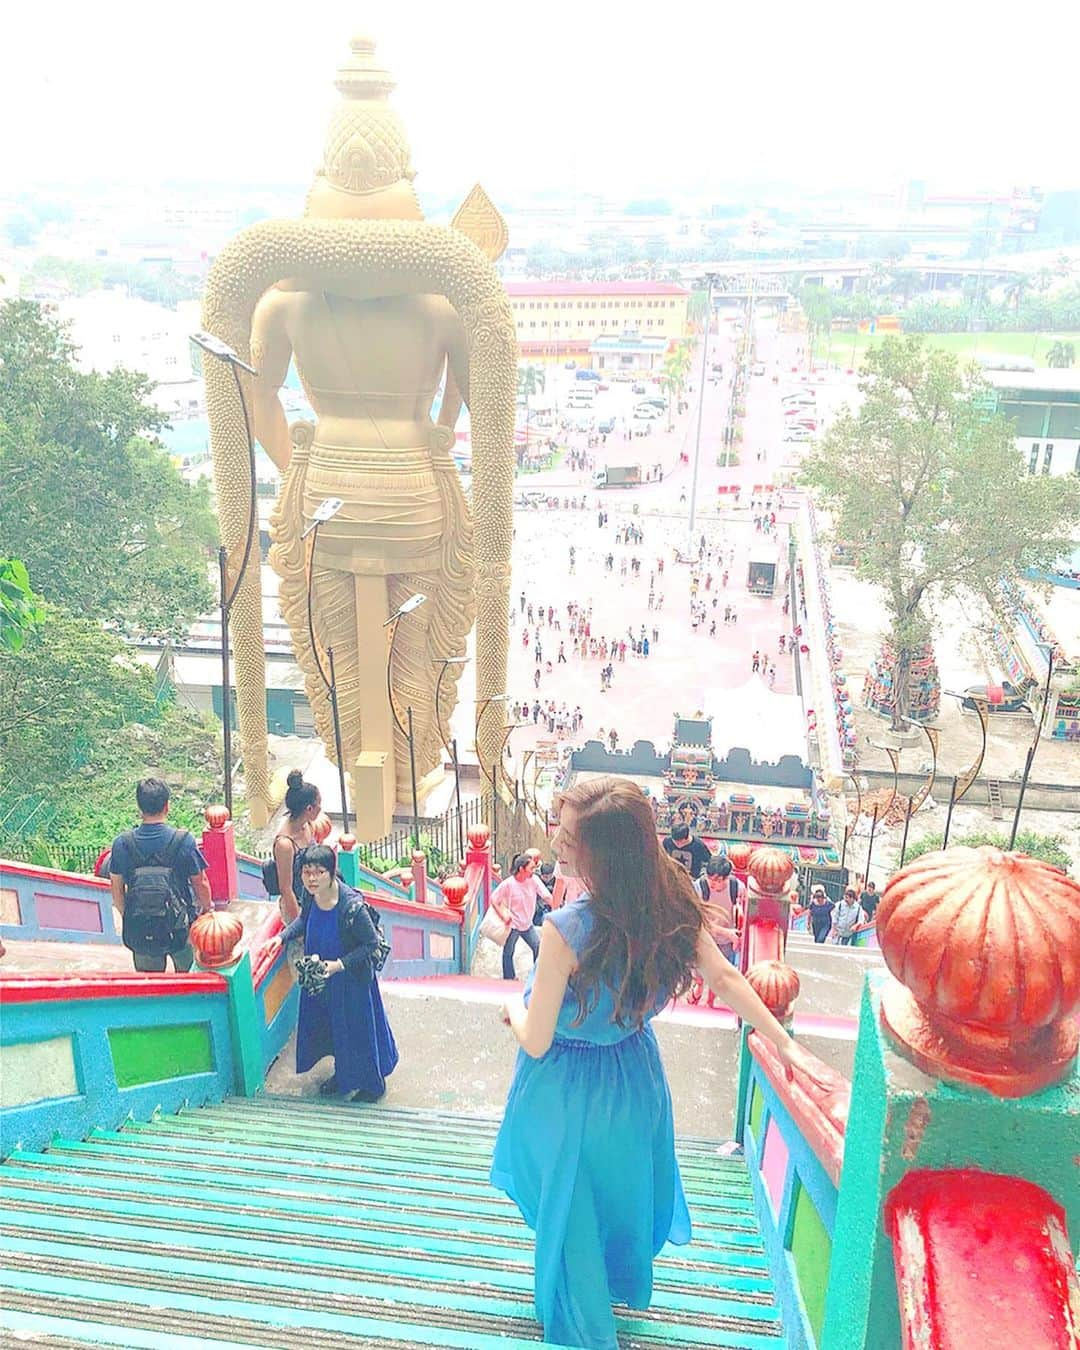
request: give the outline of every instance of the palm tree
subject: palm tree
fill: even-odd
[[[1075,358],[1075,348],[1072,342],[1057,340],[1051,346],[1047,354],[1047,365],[1052,368],[1068,368],[1073,365]]]
[[[1031,283],[1031,278],[1028,274],[1018,273],[1008,282],[1004,294],[1006,303],[1012,302],[1014,310],[1017,314],[1025,294]]]

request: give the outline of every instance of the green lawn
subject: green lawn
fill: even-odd
[[[1007,355],[1033,360],[1038,367],[1046,367],[1046,354],[1055,341],[1071,341],[1080,358],[1080,333],[1055,333],[1003,332],[925,334],[927,342],[955,354],[962,359],[973,359],[978,355]],[[881,342],[885,335],[863,333],[849,334],[831,334],[827,359],[846,368],[852,364],[853,343],[855,358],[858,362],[869,346]],[[826,346],[823,340],[818,345],[816,359],[822,359]]]

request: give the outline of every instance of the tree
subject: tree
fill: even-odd
[[[1046,862],[1068,874],[1074,861],[1067,850],[1064,839],[1059,835],[1046,835],[1028,831],[1019,831],[1014,844],[1014,850]],[[1003,850],[1008,850],[1008,838],[1004,833],[976,832],[951,838],[951,846],[979,847],[987,845]],[[941,850],[943,835],[932,835],[913,843],[905,850],[905,865],[926,853]]]
[[[799,300],[807,322],[811,355],[819,335],[829,333],[836,308],[834,298],[826,287],[815,285],[804,285],[799,293]]]
[[[79,372],[73,363],[74,351],[63,327],[28,301],[10,301],[0,306],[0,466],[7,504],[0,520],[0,555],[22,559],[45,598],[59,608],[155,634],[175,632],[212,604],[207,550],[217,537],[207,486],[190,487],[153,437],[163,420],[148,401],[151,385],[141,376],[119,368],[104,376]]]
[[[1004,292],[1006,303],[1011,302],[1017,314],[1031,284],[1031,279],[1026,273],[1017,273],[1008,283]]]
[[[1067,368],[1073,365],[1075,358],[1075,347],[1073,342],[1056,340],[1049,349],[1047,355],[1047,365],[1052,368]]]
[[[864,399],[857,412],[843,412],[804,464],[803,477],[832,515],[835,536],[854,548],[857,574],[878,586],[889,622],[888,636],[893,650],[894,728],[900,729],[910,707],[911,660],[931,633],[933,609],[945,596],[995,596],[1000,579],[1017,578],[1028,567],[1045,568],[1069,550],[1080,506],[1080,485],[1072,480],[1028,475],[1005,417],[986,411],[990,392],[974,367],[959,371],[955,358],[915,337],[888,338],[867,353],[859,386]]]
[[[49,848],[58,845],[104,846],[134,819],[134,785],[138,779],[154,772],[173,787],[172,823],[199,829],[201,811],[221,790],[221,766],[216,727],[174,704],[170,689],[117,638],[98,622],[47,608],[19,654],[0,649],[0,757],[7,771],[0,795],[0,855],[63,863],[50,857]]]
[[[17,652],[21,649],[26,638],[45,617],[39,599],[31,590],[28,572],[24,564],[16,559],[0,558],[0,651]]]

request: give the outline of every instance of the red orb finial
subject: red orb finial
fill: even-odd
[[[750,877],[760,891],[767,894],[778,895],[786,888],[794,872],[794,863],[786,851],[772,847],[765,846],[754,849],[749,860],[748,872]]]
[[[746,874],[754,848],[748,843],[738,842],[728,846],[727,855],[732,864],[734,871]]]
[[[222,804],[213,804],[207,806],[204,811],[204,818],[211,829],[222,829],[230,819],[230,813],[227,807]]]
[[[440,886],[450,908],[463,909],[468,888],[468,884],[464,877],[454,876],[445,879]]]
[[[794,1003],[801,989],[799,976],[793,968],[781,961],[766,961],[757,963],[748,970],[746,978],[767,1008],[782,1022],[789,1020],[793,1013]]]
[[[973,1084],[1005,1097],[1027,1096],[1068,1075],[1077,1051],[1078,1029],[1072,1016],[1080,1005],[1080,884],[1045,862],[990,847],[958,847],[925,855],[895,875],[886,886],[877,915],[877,936],[886,964],[897,980],[882,991],[882,1024],[902,1051],[928,1073]]]
[[[331,832],[332,828],[332,823],[329,817],[325,813],[321,813],[315,820],[312,825],[312,832],[315,842],[321,844],[325,841]]]
[[[468,838],[470,846],[475,849],[484,849],[488,847],[490,839],[490,828],[485,824],[480,823],[470,826],[468,830]]]
[[[189,939],[199,965],[204,968],[215,969],[234,964],[238,958],[234,953],[243,936],[243,925],[239,918],[224,911],[210,910],[201,915],[191,926]]]
[[[352,852],[357,846],[358,841],[356,836],[351,833],[341,834],[338,840],[338,847],[340,851],[348,852]]]

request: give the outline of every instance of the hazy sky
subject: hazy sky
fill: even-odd
[[[802,4],[700,0],[607,1],[372,0],[364,5],[333,0],[191,0],[161,7],[142,0],[15,0],[0,23],[4,49],[0,86],[0,181],[6,189],[101,174],[155,183],[179,176],[237,183],[306,180],[317,163],[328,110],[337,96],[330,83],[352,32],[370,32],[399,83],[393,100],[409,126],[421,189],[463,192],[479,177],[496,196],[529,187],[610,191],[715,190],[748,178],[890,188],[912,176],[961,186],[1080,183],[1076,61],[1080,43],[1079,0],[916,0],[882,5],[881,0],[809,0]]]

